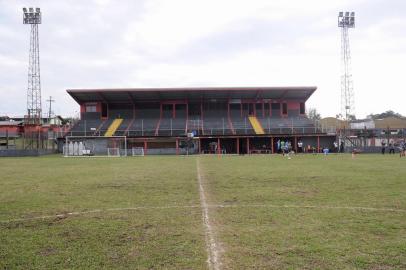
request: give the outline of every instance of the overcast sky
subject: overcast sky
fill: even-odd
[[[0,115],[24,115],[26,108],[26,98],[29,40],[29,25],[22,25],[22,6],[41,7],[44,24],[39,26],[40,38],[41,78],[44,111],[48,109],[45,100],[51,95],[56,99],[54,112],[65,116],[72,115],[80,109],[65,91],[70,88],[160,87],[213,86],[317,86],[318,89],[308,101],[308,107],[316,107],[323,116],[335,116],[340,111],[340,32],[337,26],[337,15],[340,10],[356,11],[356,28],[350,30],[350,37],[354,83],[356,116],[360,119],[370,113],[377,113],[391,109],[406,116],[406,0],[400,0],[290,0],[253,0],[249,1],[229,0],[122,0],[64,1],[60,0],[24,1],[0,0]]]

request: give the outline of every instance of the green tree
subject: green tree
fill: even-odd
[[[404,118],[404,116],[391,110],[389,110],[382,113],[374,114],[372,114],[372,113],[367,116],[367,118],[374,119],[380,119],[389,117]]]
[[[315,108],[309,108],[307,111],[307,115],[309,119],[316,120],[320,120],[321,118],[321,116]]]

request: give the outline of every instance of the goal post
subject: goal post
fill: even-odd
[[[146,155],[144,153],[144,148],[142,147],[132,147],[132,156],[142,156]]]
[[[109,137],[97,136],[66,136],[64,141],[63,148],[63,155],[66,157],[86,157],[93,156],[120,157],[127,156],[127,136],[113,136]]]

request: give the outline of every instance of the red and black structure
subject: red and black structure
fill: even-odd
[[[319,152],[323,148],[332,148],[336,136],[323,133],[313,121],[307,118],[305,113],[306,103],[317,87],[201,87],[197,88],[137,88],[115,89],[72,89],[66,90],[80,106],[81,119],[65,136],[106,136],[108,129],[110,136],[127,136],[129,147],[143,147],[146,154],[161,153],[169,153],[178,154],[184,152],[185,147],[191,147],[193,153],[234,153],[238,154],[253,153],[277,153],[277,141],[290,141],[294,150],[297,150],[298,142],[301,141],[305,149],[309,147]],[[114,126],[116,119],[121,119],[118,126]]]

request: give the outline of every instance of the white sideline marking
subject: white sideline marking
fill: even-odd
[[[172,206],[145,206],[122,208],[98,209],[91,210],[85,211],[78,211],[59,214],[31,217],[15,219],[5,220],[0,220],[0,223],[22,222],[24,221],[44,219],[57,218],[61,218],[71,216],[75,216],[96,213],[112,212],[117,211],[128,211],[162,209],[190,208],[201,208],[201,205],[176,205]],[[382,208],[365,207],[347,206],[328,206],[306,205],[283,205],[261,204],[212,204],[206,206],[209,208],[228,208],[249,207],[253,207],[286,208],[298,208],[321,209],[326,209],[357,210],[379,212],[391,212],[406,213],[406,209]]]
[[[200,208],[200,205],[195,205],[183,206],[175,205],[173,206],[142,206],[136,207],[120,208],[98,209],[91,210],[85,211],[78,211],[59,214],[51,215],[46,215],[33,217],[21,218],[17,219],[5,220],[0,221],[0,223],[19,222],[23,221],[36,220],[43,219],[58,218],[62,218],[70,216],[75,216],[88,214],[95,213],[114,212],[115,211],[127,211],[155,209],[162,209],[185,208]]]
[[[220,204],[216,205],[209,205],[209,207],[229,208],[248,207],[258,207],[281,208],[300,208],[323,209],[330,209],[353,210],[363,210],[367,211],[388,212],[393,212],[406,213],[406,209],[386,208],[361,207],[353,206],[338,206],[316,205],[283,205],[261,204],[227,204],[225,205]]]
[[[208,258],[207,262],[210,270],[217,270],[221,269],[221,264],[219,258],[219,247],[215,240],[213,228],[210,221],[209,216],[209,207],[211,207],[207,203],[205,191],[203,185],[203,178],[201,174],[201,171],[199,159],[198,157],[196,160],[197,171],[197,175],[199,188],[200,199],[202,211],[203,221],[205,228],[205,234],[207,250],[208,254]]]

